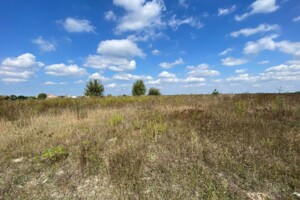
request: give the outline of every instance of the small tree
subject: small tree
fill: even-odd
[[[38,94],[38,97],[36,98],[41,99],[46,99],[47,98],[47,94],[43,93]]]
[[[152,95],[157,96],[161,95],[161,94],[158,88],[153,88],[153,87],[149,89],[148,94],[148,95]]]
[[[87,84],[86,83],[85,91],[84,95],[87,96],[101,96],[101,98],[104,94],[104,87],[99,80],[95,79],[91,79],[93,80],[89,80]]]
[[[219,91],[216,89],[214,89],[212,93],[212,95],[219,95]]]
[[[146,88],[144,84],[143,80],[136,80],[134,84],[133,83],[132,91],[132,95],[134,96],[138,96],[145,95],[146,93]]]

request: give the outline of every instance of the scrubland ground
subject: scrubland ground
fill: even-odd
[[[297,199],[293,192],[300,192],[300,94],[264,94],[250,95],[191,96],[131,97],[115,97],[74,99],[67,99],[11,101],[0,101],[0,199]]]

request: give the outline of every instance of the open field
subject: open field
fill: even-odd
[[[300,192],[300,94],[260,94],[254,95],[244,94],[242,95],[221,95],[217,96],[205,95],[145,97],[111,97],[99,98],[5,101],[0,101],[0,199],[297,199],[293,192]]]

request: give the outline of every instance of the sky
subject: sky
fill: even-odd
[[[291,92],[300,91],[300,0],[136,0],[0,0],[0,95],[36,95],[41,92],[58,95],[82,95],[88,79],[98,79],[103,83],[106,95],[110,94],[114,95],[131,94],[132,83],[138,79],[142,79],[148,89],[152,87],[159,88],[163,94],[207,94],[216,89],[222,93]]]

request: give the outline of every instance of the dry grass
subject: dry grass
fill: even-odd
[[[293,192],[300,192],[300,94],[282,94],[280,95],[247,95],[140,97],[125,97],[94,99],[34,101],[30,100],[19,102],[0,101],[0,199],[297,199]]]

